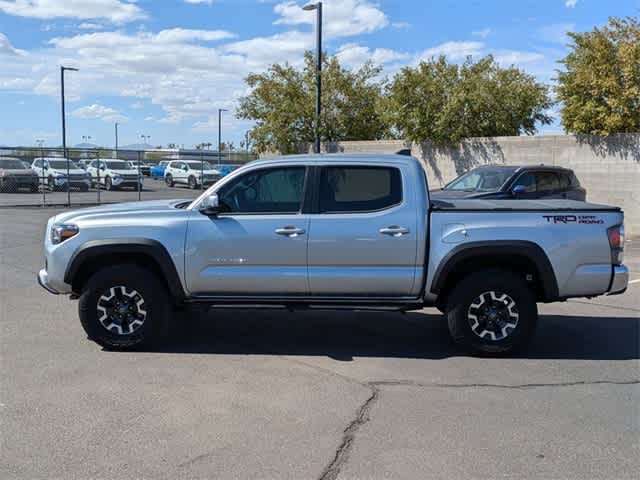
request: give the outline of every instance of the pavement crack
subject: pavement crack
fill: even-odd
[[[342,441],[336,451],[333,459],[329,465],[324,469],[319,479],[322,480],[335,480],[338,476],[342,467],[348,459],[355,439],[355,436],[360,427],[370,420],[370,410],[378,398],[379,394],[379,390],[374,384],[366,384],[371,390],[371,395],[362,405],[358,410],[355,418],[345,429],[343,434]]]
[[[410,386],[420,388],[487,388],[510,389],[525,389],[549,387],[566,387],[588,385],[598,385],[602,384],[615,385],[633,385],[640,384],[640,380],[634,380],[612,381],[605,380],[585,381],[564,382],[550,383],[539,383],[517,384],[513,385],[503,384],[476,383],[460,384],[426,383],[422,383],[409,380],[383,380],[370,382],[367,384],[375,388],[376,387]]]

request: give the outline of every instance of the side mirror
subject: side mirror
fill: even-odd
[[[218,214],[221,210],[217,193],[213,193],[206,197],[202,202],[199,208],[199,211],[204,214],[214,216]]]
[[[46,164],[44,164],[43,167],[44,170],[48,170],[48,165]]]
[[[188,168],[186,165],[182,167],[182,170],[186,172],[187,170],[188,172]]]
[[[101,165],[100,168],[100,170],[104,170],[107,168],[103,165]]]
[[[526,192],[527,189],[526,186],[522,185],[516,185],[512,190],[511,192],[513,196],[517,196]]]

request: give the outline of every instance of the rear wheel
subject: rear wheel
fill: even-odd
[[[104,268],[90,278],[79,300],[79,313],[81,324],[90,339],[107,349],[129,349],[137,347],[148,347],[158,342],[165,336],[168,327],[170,307],[166,290],[154,274],[143,268],[128,263]]]
[[[111,191],[112,189],[113,191],[113,185],[112,180],[110,177],[106,177],[104,182],[105,184],[105,190]]]
[[[453,290],[449,298],[445,311],[450,333],[454,341],[472,353],[482,355],[505,355],[523,349],[531,340],[535,331],[538,316],[535,296],[522,277],[512,272],[503,270],[486,270],[471,274],[462,280]]]
[[[52,192],[56,190],[54,179],[52,176],[49,176],[47,180],[47,186],[49,191]]]

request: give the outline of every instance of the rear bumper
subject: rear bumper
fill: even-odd
[[[628,268],[624,265],[617,265],[613,267],[613,273],[610,287],[607,294],[611,295],[621,293],[623,293],[627,288],[629,277],[629,272]]]

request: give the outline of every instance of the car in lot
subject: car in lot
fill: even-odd
[[[473,198],[480,199],[524,199],[563,198],[582,201],[586,201],[586,191],[581,185],[575,174],[572,170],[559,167],[539,165],[521,166],[490,165],[475,168],[458,177],[441,189],[431,191],[431,197],[435,199]]]
[[[83,191],[87,191],[91,186],[91,178],[88,173],[73,162],[72,160],[60,157],[40,157],[34,159],[31,167],[40,179],[40,183],[51,191],[62,190],[69,188],[77,188]]]
[[[135,161],[128,161],[129,165],[134,169],[139,170],[142,175],[146,176],[150,176],[150,165],[147,164],[141,161],[133,160]]]
[[[210,186],[221,178],[219,170],[214,169],[207,161],[189,161],[175,160],[168,163],[165,170],[164,176],[167,186],[172,187],[179,185],[183,185],[187,186],[191,189],[196,189],[202,186]]]
[[[156,179],[164,179],[164,175],[166,167],[169,162],[168,160],[162,160],[164,161],[160,161],[157,165],[152,165],[150,168],[150,174],[151,178]]]
[[[39,189],[39,182],[37,174],[28,166],[25,166],[24,162],[16,158],[10,157],[0,157],[0,191],[5,192],[17,192],[18,190],[25,189],[36,193]]]
[[[99,188],[103,187],[107,190],[113,190],[127,187],[129,188],[142,189],[143,183],[142,175],[126,161],[114,159],[104,159],[102,160],[94,160],[88,166],[87,171],[91,176],[92,184]]]
[[[452,338],[475,354],[502,355],[524,348],[532,337],[537,323],[537,303],[621,293],[626,290],[629,272],[623,261],[624,236],[623,213],[619,208],[569,200],[474,200],[430,201],[425,173],[417,159],[401,155],[342,154],[294,156],[255,161],[231,173],[192,201],[165,200],[104,206],[61,213],[48,220],[44,241],[44,266],[37,279],[47,291],[79,298],[79,317],[88,337],[106,348],[123,349],[152,344],[165,336],[174,313],[192,307],[387,310],[408,311],[434,305],[444,312]]]

